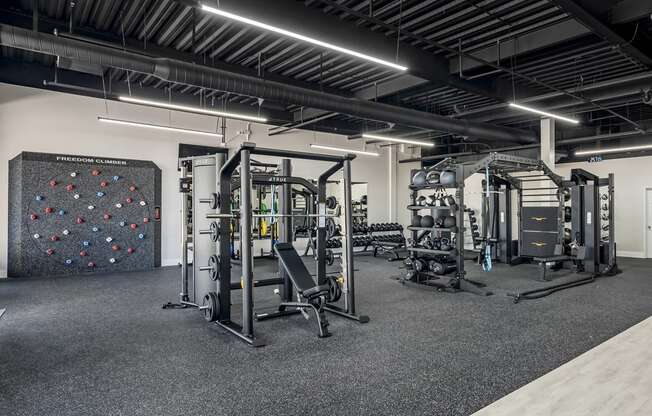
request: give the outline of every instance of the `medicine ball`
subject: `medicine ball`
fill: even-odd
[[[456,226],[456,218],[452,216],[447,216],[449,217],[445,217],[443,224],[444,228],[450,228]]]
[[[440,173],[437,171],[431,171],[427,173],[426,179],[427,183],[432,184],[438,184],[440,180]]]
[[[417,215],[413,217],[412,216],[411,225],[417,227],[421,226],[422,216],[418,215]]]
[[[564,208],[564,221],[567,222],[571,222],[572,216],[572,211],[571,207],[567,206],[565,207]]]
[[[424,215],[421,219],[421,226],[424,227],[433,227],[434,225],[434,218],[430,215]]]
[[[426,184],[427,183],[426,178],[426,172],[422,170],[420,170],[413,176],[412,180],[412,184],[416,186],[422,186]]]
[[[569,228],[565,228],[564,231],[564,243],[566,244],[570,244],[572,240],[572,236],[571,231]]]
[[[441,185],[446,186],[450,186],[455,184],[456,182],[456,176],[454,171],[442,171],[440,175],[439,181]]]

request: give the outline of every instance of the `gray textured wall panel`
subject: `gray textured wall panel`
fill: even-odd
[[[161,171],[153,162],[89,156],[64,155],[24,152],[9,162],[9,276],[43,276],[145,270],[160,266],[160,233]]]

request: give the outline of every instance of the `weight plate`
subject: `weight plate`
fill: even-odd
[[[219,197],[217,193],[212,193],[211,192],[209,205],[210,209],[217,209],[219,206]]]
[[[334,255],[332,251],[333,250],[326,250],[326,256],[325,261],[326,259],[326,264],[330,266],[331,265],[334,263]]]
[[[205,295],[203,300],[204,314],[204,319],[209,322],[213,322],[218,320],[220,307],[219,306],[219,298],[215,292],[210,292]]]
[[[219,237],[219,225],[216,221],[212,221],[210,225],[210,237],[211,241],[216,242],[218,241]]]
[[[328,278],[327,283],[329,288],[328,297],[328,302],[337,302],[341,297],[342,293],[342,289],[336,278],[332,277]]]
[[[217,255],[211,255],[208,261],[208,265],[211,269],[208,271],[210,279],[214,281],[217,281],[219,277],[219,259]]]

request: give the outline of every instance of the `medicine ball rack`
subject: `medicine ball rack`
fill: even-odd
[[[306,310],[314,310],[319,326],[319,337],[329,336],[326,312],[363,323],[369,322],[369,317],[356,314],[352,234],[346,231],[352,229],[351,183],[351,162],[356,155],[337,156],[261,148],[247,141],[227,160],[223,153],[193,159],[193,196],[196,234],[193,240],[196,253],[199,248],[211,256],[194,257],[191,292],[186,258],[182,265],[180,301],[178,305],[168,303],[164,308],[183,307],[196,308],[202,312],[205,319],[252,346],[261,346],[265,343],[254,333],[254,322],[301,313],[306,316]],[[291,244],[293,237],[292,219],[298,216],[292,213],[292,184],[298,184],[316,192],[315,213],[297,215],[301,217],[308,216],[317,220],[317,278],[316,283]],[[327,275],[326,268],[327,207],[326,187],[327,179],[340,170],[343,170],[344,192],[343,210],[344,254],[342,261],[342,275],[338,278]],[[279,218],[279,240],[274,249],[279,260],[279,277],[254,280],[252,227],[254,218]],[[279,186],[279,214],[256,214],[252,212],[251,197],[253,183],[264,183]],[[322,173],[316,185],[301,178],[291,177],[291,158],[334,163]],[[275,312],[255,314],[254,310],[253,287],[278,285],[281,302]],[[254,175],[251,171],[251,158],[252,154],[282,158],[279,175]],[[230,236],[232,220],[238,224],[241,247],[241,276],[238,282],[232,281]],[[241,325],[231,319],[231,292],[241,289],[242,297]],[[240,187],[239,208],[232,208],[232,190]],[[188,237],[182,235],[182,253],[187,253]],[[182,183],[185,179],[186,170],[182,169]],[[205,235],[200,242],[199,235]]]
[[[445,210],[456,217],[456,226],[451,228],[421,227],[412,226],[407,228],[412,232],[411,242],[418,242],[423,235],[419,235],[419,231],[433,233],[450,233],[451,240],[455,239],[455,246],[451,251],[435,250],[413,246],[407,248],[411,255],[407,261],[409,277],[401,279],[402,283],[432,286],[438,289],[450,289],[456,291],[467,291],[480,295],[491,295],[491,291],[483,289],[484,284],[467,279],[464,267],[465,253],[465,217],[468,213],[465,208],[464,201],[465,179],[476,173],[486,174],[496,177],[514,189],[521,190],[523,182],[550,179],[556,184],[556,188],[563,186],[563,178],[553,172],[540,160],[532,159],[494,152],[477,161],[459,162],[451,158],[447,158],[425,170],[427,176],[434,172],[439,172],[434,177],[440,177],[445,173],[450,183],[443,184],[437,181],[416,185],[410,185],[411,195],[411,205],[407,207],[412,211],[413,220],[417,215],[417,211],[425,209],[438,210]],[[455,260],[455,269],[452,277],[438,276],[434,278],[419,279],[420,271],[415,274],[410,262],[422,256],[440,256]],[[417,204],[418,194],[420,190],[436,190],[439,189],[455,189],[454,207],[441,207],[422,206]],[[518,178],[513,175],[522,172],[543,172],[540,174]],[[502,190],[492,190],[488,192],[498,194],[506,191]],[[558,209],[562,212],[564,208],[560,202]],[[521,202],[528,203],[527,199],[520,198]],[[503,222],[509,221],[506,217]],[[511,236],[509,242],[511,248]]]

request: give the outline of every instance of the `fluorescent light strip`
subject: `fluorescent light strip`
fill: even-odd
[[[202,10],[230,19],[254,26],[305,42],[346,54],[369,61],[396,69],[401,71],[405,71],[409,68],[388,61],[377,58],[358,52],[299,34],[244,17],[215,8],[206,5],[202,5]]]
[[[416,140],[412,140],[382,136],[370,134],[363,134],[362,137],[367,139],[371,139],[397,143],[412,144],[428,147],[435,147],[434,143],[427,142]]]
[[[569,118],[554,114],[539,110],[529,107],[510,102],[508,106],[515,108],[534,113],[548,117],[553,118],[564,121],[574,124],[579,124],[579,120]]]
[[[157,101],[154,101],[124,96],[117,97],[120,101],[168,109],[194,113],[215,116],[237,119],[247,120],[257,122],[263,123],[267,122],[267,119],[260,117],[243,114],[223,112],[219,111],[209,110],[194,107],[178,105]]]
[[[652,149],[652,144],[648,145],[644,145],[626,147],[603,149],[598,149],[582,151],[576,151],[575,154],[577,156],[586,155],[590,155],[608,153],[614,153],[632,151],[641,150]]]
[[[310,144],[311,148],[321,149],[347,153],[351,153],[369,156],[380,156],[380,154],[375,152],[370,152],[350,149],[319,145],[315,144]]]
[[[202,135],[216,137],[220,138],[223,136],[218,133],[181,128],[165,126],[153,124],[123,120],[102,117],[98,115],[98,121],[103,122],[123,125],[127,125],[137,127],[141,127],[162,130],[168,131],[185,133]]]

